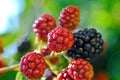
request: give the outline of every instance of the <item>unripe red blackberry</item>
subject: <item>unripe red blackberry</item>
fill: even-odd
[[[84,28],[86,29],[81,29],[74,33],[74,44],[71,49],[67,51],[67,56],[68,56],[75,59],[80,58],[86,59],[89,60],[93,59],[95,57],[100,54],[103,50],[103,41],[102,37],[100,33],[95,30],[97,29],[91,28],[92,29]]]
[[[5,63],[3,58],[0,57],[0,68],[1,68],[5,67]],[[0,72],[0,77],[3,73]]]
[[[56,57],[49,58],[50,62],[53,64],[57,64],[59,61],[59,57],[58,56],[54,56]]]
[[[38,53],[34,52],[31,52],[27,54],[21,58],[20,65],[20,70],[24,75],[30,79],[41,78],[44,73],[44,72],[46,68],[46,64],[44,60],[42,55]]]
[[[56,52],[60,52],[64,50],[69,50],[72,46],[74,42],[74,39],[72,33],[66,28],[58,27],[54,29],[48,34],[48,48],[52,51]]]
[[[51,49],[50,51],[48,47],[42,49],[42,54],[43,56],[47,56],[51,54]]]
[[[1,38],[0,41],[0,54],[3,53],[3,42]]]
[[[69,74],[68,75],[67,69],[68,68],[64,69],[63,70],[57,77],[57,80],[73,80]]]
[[[75,29],[79,24],[80,20],[80,11],[78,7],[74,6],[68,6],[62,10],[59,18],[60,24],[62,27],[67,28],[71,30]]]
[[[56,27],[56,21],[52,16],[48,14],[43,14],[45,15],[40,16],[35,22],[33,25],[33,30],[40,39],[47,40],[47,36],[50,31]]]
[[[48,68],[45,70],[45,72],[43,76],[47,77],[46,78],[45,80],[53,80],[55,76],[56,78],[57,75],[53,72],[52,71],[52,70]]]
[[[111,80],[108,78],[110,78],[107,72],[103,71],[102,71],[98,73],[97,73],[94,78],[94,80]]]
[[[0,58],[0,68],[5,67],[5,63],[3,59],[4,58]]]
[[[72,79],[73,80],[91,80],[93,78],[94,74],[92,65],[87,61],[79,58],[79,59],[72,61],[68,66],[68,70],[67,71],[69,75]]]

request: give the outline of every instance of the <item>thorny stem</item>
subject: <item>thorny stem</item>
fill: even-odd
[[[4,73],[5,72],[16,68],[19,67],[19,64],[16,64],[8,67],[0,68],[0,73]]]

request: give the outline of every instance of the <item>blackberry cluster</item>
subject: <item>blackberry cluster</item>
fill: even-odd
[[[85,29],[80,29],[77,31],[73,33],[74,37],[74,44],[70,50],[68,50],[66,54],[68,55],[66,56],[68,56],[75,59],[80,58],[86,59],[89,60],[101,53],[103,50],[103,42],[104,44],[102,37],[100,33],[96,31],[97,30],[93,28],[87,29],[89,28],[83,28]]]

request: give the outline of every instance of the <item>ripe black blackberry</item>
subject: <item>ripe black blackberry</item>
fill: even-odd
[[[26,39],[22,41],[18,46],[18,50],[20,53],[27,52],[29,49],[30,51],[31,45],[30,40],[26,38],[24,38]]]
[[[74,37],[74,44],[70,50],[68,50],[66,54],[68,55],[66,56],[68,56],[75,59],[80,58],[86,59],[89,60],[94,57],[101,53],[103,50],[103,41],[102,37],[100,33],[96,31],[97,30],[93,28],[87,29],[89,28],[83,28],[85,29],[80,29],[77,31],[73,33]]]

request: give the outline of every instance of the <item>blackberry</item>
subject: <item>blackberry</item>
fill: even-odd
[[[44,48],[43,47],[42,54],[43,56],[47,56],[51,54],[51,49],[50,51],[48,47]]]
[[[58,74],[57,79],[58,80],[73,80],[69,74],[68,75],[67,69],[68,68],[64,69],[63,69],[61,73]]]
[[[59,21],[60,21],[60,25],[65,28],[67,28],[71,30],[75,29],[79,24],[80,20],[80,9],[76,6],[75,6],[69,5],[71,6],[67,6],[65,9],[64,7],[60,14]]]
[[[53,17],[49,14],[44,14],[42,15],[36,20],[35,21],[32,27],[33,27],[33,31],[35,32],[38,37],[39,38],[46,41],[47,40],[47,36],[49,32],[52,32],[50,31],[56,27],[56,21],[54,17]]]
[[[20,65],[20,70],[26,77],[30,79],[41,78],[43,75],[46,68],[46,64],[44,59],[42,55],[42,54],[35,52],[30,52],[26,54],[26,55],[21,58]]]
[[[0,58],[0,68],[2,68],[6,66],[5,63],[4,59],[1,57]],[[0,76],[4,74],[3,72],[0,72]]]
[[[53,71],[52,73],[52,70],[48,68],[45,70],[43,77],[44,76],[47,78],[44,80],[53,80],[53,78],[57,76]]]
[[[1,38],[0,39],[0,54],[2,54],[4,50],[3,47],[3,42]]]
[[[89,60],[101,53],[103,50],[103,41],[102,37],[100,33],[96,31],[97,30],[93,28],[87,29],[89,28],[83,28],[85,29],[80,29],[73,33],[74,37],[74,44],[70,50],[68,50],[66,54],[68,55],[66,56],[68,56],[75,59],[80,58],[86,59]]]
[[[23,53],[24,52],[28,52],[26,51],[30,50],[31,46],[31,44],[29,40],[29,39],[26,38],[26,39],[21,42],[18,46],[18,52]]]
[[[73,35],[69,29],[60,27],[59,25],[58,27],[52,30],[48,35],[48,46],[47,47],[52,51],[56,52],[60,52],[65,50],[69,50],[72,46],[74,42],[74,38]]]
[[[79,59],[74,60],[69,64],[67,68],[68,68],[67,71],[68,75],[73,79],[71,80],[91,80],[93,78],[94,74],[93,68],[91,64],[87,61],[83,59],[79,58]],[[65,80],[67,80],[66,78]]]
[[[95,75],[94,80],[110,80],[109,77],[108,73],[106,71],[103,71],[99,72],[99,73]]]

